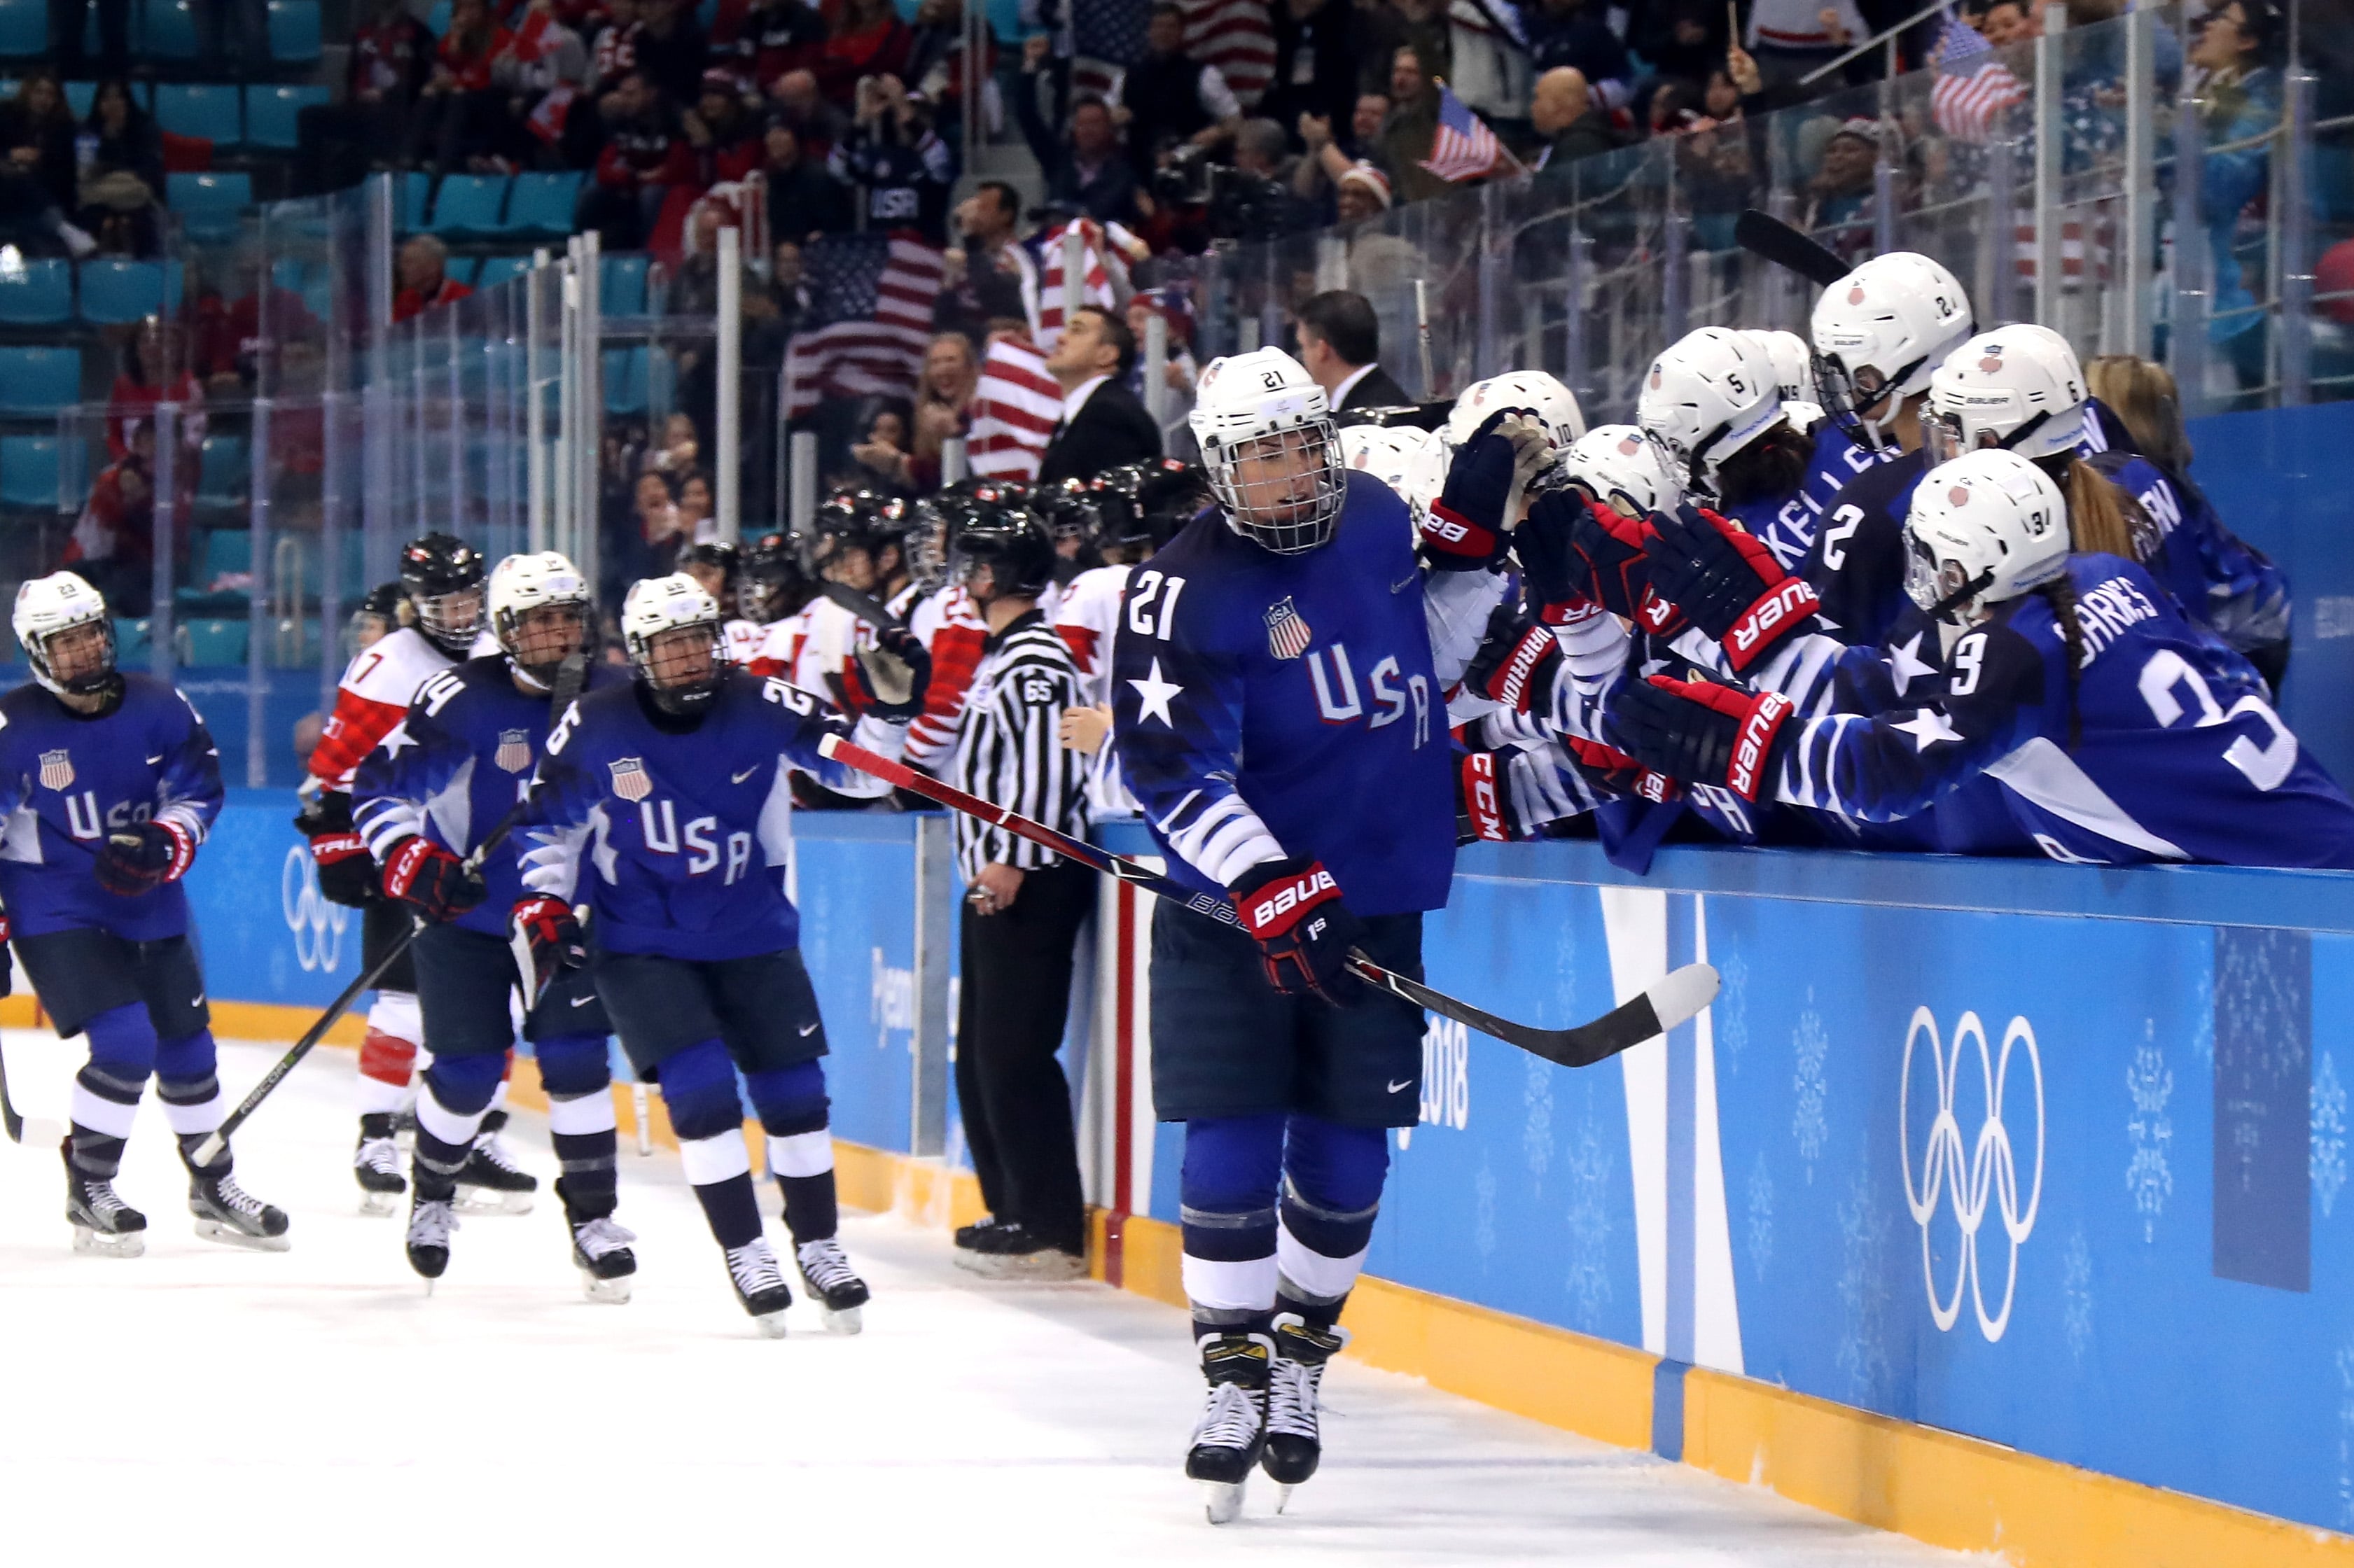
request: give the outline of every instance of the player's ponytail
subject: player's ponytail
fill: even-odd
[[[1723,507],[1738,507],[1759,498],[1783,498],[1796,493],[1806,478],[1812,458],[1812,447],[1806,438],[1784,420],[1723,461],[1717,474],[1717,486]]]
[[[2038,463],[2062,487],[2066,499],[2073,550],[2078,553],[2103,553],[2138,562],[2146,561],[2156,553],[2159,538],[2139,504],[2095,468],[2072,451]]]
[[[2073,578],[2065,572],[2035,590],[2043,599],[2051,609],[2065,647],[2066,660],[2068,733],[2067,749],[2073,751],[2081,740],[2081,718],[2077,700],[2078,684],[2085,657]]]

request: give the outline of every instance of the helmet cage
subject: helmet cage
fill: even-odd
[[[1203,455],[1212,489],[1234,531],[1276,555],[1303,555],[1328,543],[1336,529],[1347,491],[1336,429],[1328,415],[1319,415],[1282,429],[1265,431],[1205,446]],[[1243,476],[1245,464],[1272,467],[1288,455],[1294,459],[1286,471]]]

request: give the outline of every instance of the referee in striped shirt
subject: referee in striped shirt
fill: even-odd
[[[1078,1277],[1085,1273],[1085,1221],[1068,1085],[1056,1057],[1066,1022],[1077,934],[1096,902],[1095,873],[998,828],[960,814],[956,821],[960,870],[970,890],[961,918],[961,973],[956,1077],[965,1133],[990,1218],[959,1232],[957,1261],[986,1276],[1034,1279]],[[1059,744],[1061,715],[1082,703],[1078,673],[1066,646],[1039,611],[1037,600],[1052,582],[1056,557],[1044,527],[1023,509],[992,505],[960,523],[953,545],[956,571],[990,631],[960,721],[953,769],[958,788],[1075,836],[1084,835],[1087,758]]]

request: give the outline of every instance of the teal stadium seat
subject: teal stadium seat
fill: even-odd
[[[236,237],[243,213],[252,205],[251,176],[242,172],[222,173],[175,173],[166,175],[168,204],[172,211],[180,216],[186,234],[199,239],[224,240]]]
[[[479,260],[471,256],[452,256],[448,259],[444,268],[445,275],[461,285],[471,287],[475,285]]]
[[[209,139],[217,147],[233,147],[244,139],[239,90],[235,85],[205,83],[163,83],[157,89],[154,114],[161,130],[175,135]]]
[[[601,363],[604,404],[608,414],[618,416],[644,414],[649,406],[649,350],[643,346],[604,349]]]
[[[47,0],[0,0],[0,57],[35,58],[46,57],[48,52],[48,19]]]
[[[0,507],[52,512],[58,510],[59,480],[59,443],[55,436],[0,436]]]
[[[277,151],[289,151],[298,147],[299,113],[305,107],[327,105],[332,96],[324,86],[251,85],[246,89],[245,113],[245,138],[249,146]]]
[[[435,196],[429,231],[440,236],[462,239],[493,235],[499,232],[509,182],[506,176],[455,175],[444,176]]]
[[[569,235],[573,229],[573,216],[585,175],[578,171],[529,173],[516,176],[508,201],[503,233],[518,237],[554,238]]]
[[[247,621],[207,619],[188,620],[181,626],[184,662],[192,668],[215,668],[241,666],[247,662]]]
[[[114,618],[113,624],[117,646],[116,657],[118,666],[126,669],[144,669],[152,660],[152,623],[148,619]]]
[[[61,259],[30,259],[13,268],[0,269],[0,324],[17,326],[48,326],[67,323],[73,314],[73,291],[70,263]]]
[[[640,315],[647,313],[647,281],[649,257],[641,251],[603,254],[600,261],[598,306],[601,315]]]
[[[59,344],[0,348],[0,414],[17,418],[51,417],[80,400],[81,363],[80,348]]]
[[[323,40],[321,7],[317,0],[268,0],[268,27],[271,60],[282,65],[313,65],[321,58]]]
[[[143,9],[143,29],[135,39],[136,51],[152,59],[163,61],[190,61],[198,55],[198,34],[194,19],[191,0],[148,0]]]
[[[409,172],[398,175],[397,224],[401,233],[411,233],[425,228],[432,188],[431,175],[419,172]]]
[[[474,285],[478,291],[486,291],[528,272],[532,264],[529,256],[493,256],[483,260]]]
[[[208,435],[201,445],[199,480],[195,500],[198,508],[212,510],[240,510],[246,506],[250,475],[249,444],[245,436]],[[247,563],[232,569],[249,570],[249,535],[242,535],[249,546]]]
[[[80,264],[80,316],[85,322],[102,326],[133,323],[163,311],[176,311],[181,301],[182,263],[134,260],[119,258],[99,258]]]

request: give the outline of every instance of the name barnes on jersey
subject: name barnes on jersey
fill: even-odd
[[[94,859],[111,832],[149,821],[170,821],[200,846],[225,798],[215,743],[192,705],[173,685],[125,671],[121,704],[96,715],[76,714],[38,684],[27,683],[0,696],[0,890],[14,936],[29,937],[77,927],[99,927],[137,942],[179,935],[187,926],[186,891],[176,876],[133,898],[102,890],[93,873]]]
[[[1114,656],[1113,693],[1121,766],[1179,882],[1216,895],[1254,864],[1291,855],[1321,860],[1359,915],[1428,910],[1447,903],[1455,840],[1445,700],[1436,672],[1412,525],[1404,502],[1369,474],[1351,470],[1344,509],[1331,544],[1303,555],[1278,556],[1235,535],[1214,512],[1198,518],[1129,578]]]

